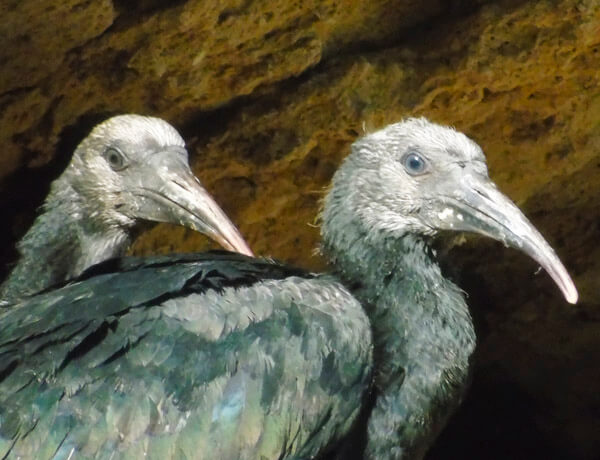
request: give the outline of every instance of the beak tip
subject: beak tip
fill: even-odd
[[[249,247],[246,247],[245,250],[241,251],[238,251],[242,254],[251,257],[255,257],[254,253],[252,251]]]
[[[237,232],[237,230],[234,230],[233,235],[217,234],[213,235],[210,237],[226,249],[230,251],[235,252],[251,257],[256,257],[252,251],[249,246],[241,236]]]
[[[572,288],[567,292],[565,292],[565,298],[568,303],[572,304],[576,304],[578,301],[578,293],[575,287],[573,285]]]
[[[578,302],[579,296],[577,289],[572,279],[568,274],[564,269],[564,275],[557,279],[555,279],[556,284],[558,285],[566,301],[571,304],[575,304]]]

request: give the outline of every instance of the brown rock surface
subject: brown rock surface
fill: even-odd
[[[578,284],[582,301],[575,307],[567,306],[545,274],[534,276],[537,267],[524,256],[484,240],[468,238],[467,244],[453,248],[450,257],[467,293],[478,327],[480,345],[473,387],[464,405],[431,453],[429,458],[598,458],[600,454],[600,299],[598,295],[600,222],[600,4],[594,0],[412,2],[408,1],[340,2],[177,1],[167,8],[156,0],[125,2],[60,2],[48,0],[0,7],[9,13],[0,31],[15,47],[0,51],[0,105],[0,134],[5,148],[0,163],[0,206],[5,217],[3,261],[10,259],[14,241],[27,227],[52,175],[57,173],[86,129],[102,115],[130,111],[159,115],[175,123],[187,139],[199,177],[237,223],[255,251],[314,269],[325,268],[324,261],[314,254],[319,239],[315,224],[319,201],[337,165],[357,136],[409,115],[422,115],[457,127],[479,142],[486,151],[492,177],[525,211],[555,247]],[[200,250],[208,246],[204,238],[182,229],[159,225],[136,241],[135,253]],[[31,18],[32,12],[53,7],[65,18],[55,26]]]

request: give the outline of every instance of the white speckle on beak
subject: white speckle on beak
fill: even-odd
[[[450,217],[454,214],[454,211],[450,208],[445,208],[444,210],[438,213],[438,218],[443,221],[447,220]],[[462,221],[462,216],[460,218]]]

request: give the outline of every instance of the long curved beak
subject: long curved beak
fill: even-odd
[[[148,165],[149,172],[141,177],[141,183],[136,189],[135,195],[138,206],[135,212],[136,217],[152,221],[174,223],[193,229],[206,235],[228,250],[234,251],[253,257],[253,253],[237,229],[193,174],[181,155],[173,155],[169,152],[160,156],[156,163]]]
[[[498,190],[493,182],[486,176],[475,174],[468,174],[463,177],[461,189],[445,198],[444,203],[447,207],[439,213],[440,223],[444,228],[479,233],[500,241],[507,245],[521,250],[530,256],[546,270],[561,290],[566,300],[574,305],[578,299],[578,293],[574,284],[567,271],[553,250],[543,237],[512,201]]]

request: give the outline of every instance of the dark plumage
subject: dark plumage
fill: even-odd
[[[130,244],[134,231],[144,221],[169,222],[186,226],[205,233],[229,249],[252,254],[235,228],[201,185],[189,168],[184,141],[173,127],[161,119],[129,114],[114,117],[98,125],[78,146],[69,165],[62,175],[52,183],[50,192],[43,206],[43,211],[18,245],[20,258],[0,289],[0,299],[8,302],[77,276],[89,266],[123,253]]]
[[[236,254],[208,254],[106,262],[91,268],[90,278],[30,299],[0,315],[0,456],[11,458],[67,458],[75,452],[77,458],[250,458],[276,458],[293,454],[303,458],[311,458],[338,433],[346,432],[359,409],[358,403],[368,380],[370,349],[368,321],[358,303],[336,280]],[[355,341],[355,333],[368,340]]]
[[[331,275],[317,275],[238,255],[209,254],[108,262],[91,269],[80,282],[31,298],[0,315],[0,454],[15,458],[157,458],[253,459],[310,458],[324,454],[346,458],[351,454],[373,459],[420,458],[461,399],[468,378],[470,357],[475,345],[473,326],[461,290],[443,277],[429,244],[440,230],[474,230],[525,250],[552,274],[570,302],[578,296],[565,270],[547,244],[510,201],[496,189],[487,176],[483,154],[477,145],[458,132],[413,118],[367,136],[355,143],[351,154],[336,173],[322,215],[323,246],[344,284]],[[355,420],[361,421],[344,441]]]

